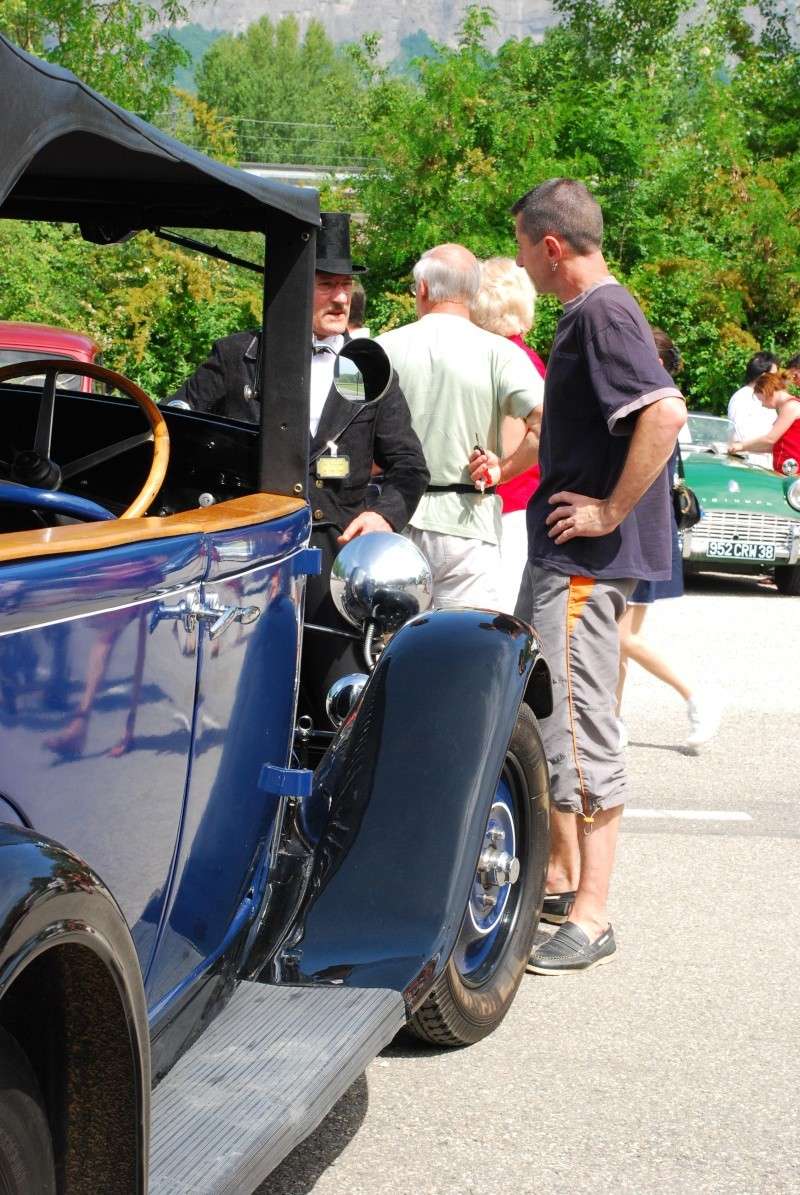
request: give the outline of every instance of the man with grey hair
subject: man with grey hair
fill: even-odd
[[[553,293],[564,305],[548,362],[540,455],[541,482],[528,507],[529,559],[515,612],[537,627],[552,672],[554,711],[542,724],[542,736],[551,771],[551,855],[543,915],[561,928],[532,954],[529,968],[538,974],[561,974],[591,968],[614,957],[617,945],[605,911],[627,781],[614,711],[619,661],[618,622],[637,579],[666,580],[671,574],[672,512],[667,464],[687,415],[683,398],[658,358],[652,333],[633,297],[610,275],[602,254],[603,219],[599,205],[580,181],[560,178],[544,182],[514,203],[519,265],[524,266],[539,293]],[[470,468],[474,476],[496,464],[487,454],[476,454]]]
[[[433,569],[436,606],[476,606],[499,610],[501,503],[495,492],[498,481],[509,480],[536,462],[543,386],[540,378],[516,345],[478,327],[470,321],[470,308],[480,285],[480,265],[470,251],[458,244],[443,244],[425,252],[414,268],[417,321],[377,337],[395,368],[411,414],[412,425],[422,444],[432,479],[405,532],[427,555]],[[500,424],[506,414],[525,420],[525,434],[515,451],[500,461]],[[476,445],[490,450],[496,466],[491,475],[470,476],[468,461]]]

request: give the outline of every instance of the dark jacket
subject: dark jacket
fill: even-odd
[[[362,406],[347,401],[332,387],[323,409],[316,436],[312,438],[310,449],[309,495],[315,526],[334,525],[341,530],[367,506],[367,492],[373,460],[384,473],[380,495],[369,502],[369,508],[382,515],[397,532],[406,526],[430,480],[420,442],[412,428],[408,407],[395,374],[388,390],[380,401]],[[216,341],[208,358],[171,398],[186,401],[193,409],[253,423],[260,420],[260,408],[254,397],[259,332],[242,332]],[[350,458],[350,477],[340,481],[317,478],[316,459],[326,451],[326,443],[335,438],[339,453]]]

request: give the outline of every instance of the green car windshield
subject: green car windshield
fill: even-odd
[[[714,450],[725,451],[729,442],[733,439],[733,423],[729,418],[700,414],[689,413],[687,423],[681,433],[680,440],[682,448],[687,449]]]

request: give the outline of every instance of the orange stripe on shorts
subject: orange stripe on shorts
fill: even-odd
[[[593,590],[595,583],[595,578],[579,577],[572,576],[570,580],[567,615],[567,631],[570,636],[576,624],[580,619]]]
[[[590,827],[593,821],[589,796],[587,791],[579,757],[574,712],[571,662],[570,655],[570,639],[574,629],[580,619],[593,590],[595,582],[593,578],[579,577],[572,576],[570,580],[567,613],[566,658],[566,669],[568,692],[568,709],[574,761],[577,774],[583,812],[584,825]]]

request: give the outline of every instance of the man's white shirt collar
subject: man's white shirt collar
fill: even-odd
[[[312,336],[312,353],[310,383],[310,433],[313,438],[316,434],[324,407],[333,382],[336,356],[344,345],[344,335],[337,334],[332,336],[323,338]],[[330,351],[314,351],[318,349]]]

